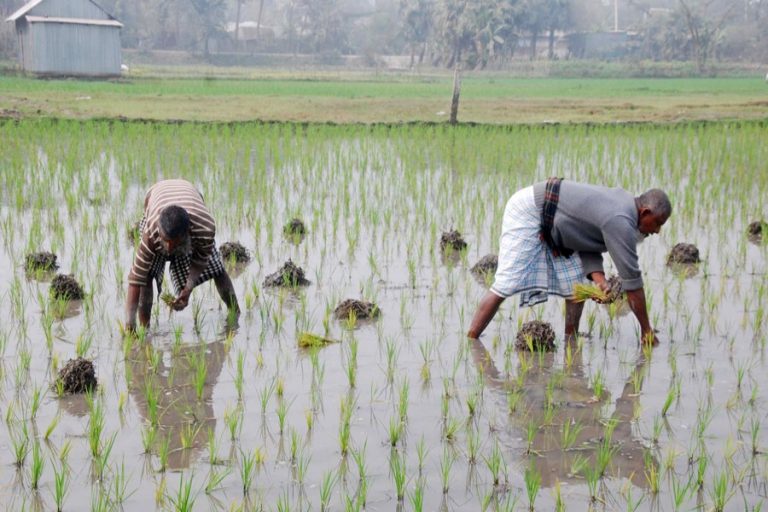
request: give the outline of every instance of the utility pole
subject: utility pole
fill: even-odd
[[[614,32],[618,32],[618,0],[614,0]]]

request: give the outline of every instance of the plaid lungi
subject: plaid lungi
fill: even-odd
[[[191,261],[189,254],[178,254],[170,255],[160,252],[156,252],[149,271],[149,279],[155,279],[158,294],[162,294],[162,287],[166,262],[170,262],[170,271],[171,281],[174,287],[175,293],[178,295],[186,284],[190,269]],[[194,284],[193,288],[211,279],[216,277],[225,271],[222,259],[217,248],[214,246],[206,267]],[[139,227],[139,233],[143,233],[146,222],[146,218],[142,218]]]
[[[586,281],[579,253],[574,253],[570,258],[556,257],[541,237],[541,211],[535,204],[533,187],[527,187],[514,194],[507,203],[504,214],[497,269],[494,282],[490,289],[495,294],[504,298],[520,293],[520,306],[531,306],[547,301],[549,295],[556,295],[568,298],[572,297],[574,284]]]

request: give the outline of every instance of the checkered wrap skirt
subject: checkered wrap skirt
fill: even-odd
[[[556,295],[568,298],[572,297],[574,284],[586,281],[579,255],[575,253],[569,258],[555,256],[541,237],[541,213],[534,200],[533,187],[527,187],[514,194],[507,203],[504,214],[497,271],[491,291],[497,295],[505,298],[520,293],[520,306],[531,306],[547,301],[549,295]]]
[[[191,262],[190,255],[186,254],[179,254],[169,255],[157,252],[150,267],[149,278],[155,280],[158,294],[162,294],[162,289],[165,266],[166,262],[170,262],[170,272],[171,280],[176,294],[178,295],[186,284],[190,269]],[[207,281],[216,277],[225,271],[222,259],[217,248],[214,246],[206,267],[194,284],[193,288]],[[142,218],[139,227],[139,233],[143,233],[146,222],[146,218]]]

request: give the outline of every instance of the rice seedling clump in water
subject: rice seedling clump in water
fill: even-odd
[[[301,219],[297,218],[293,218],[287,222],[283,228],[283,233],[288,236],[301,235],[306,235],[307,231],[306,227]]]
[[[550,324],[536,320],[532,320],[523,324],[516,337],[516,347],[518,350],[539,351],[544,351],[549,352],[555,350],[555,333]]]
[[[50,272],[58,269],[57,257],[54,253],[44,251],[35,253],[27,254],[25,258],[25,271],[28,273],[43,272]]]
[[[82,300],[84,297],[84,291],[72,274],[57,274],[52,281],[50,287],[50,293],[53,298],[57,300]]]
[[[349,318],[351,314],[354,314],[355,318],[360,319],[377,318],[380,314],[380,310],[376,304],[369,302],[352,299],[347,299],[338,304],[334,311],[334,316],[338,319],[345,319]]]
[[[238,242],[226,242],[219,247],[219,251],[223,260],[226,262],[245,263],[249,262],[251,257],[249,251],[242,245]]]
[[[677,243],[672,249],[667,258],[667,264],[694,264],[700,262],[699,251],[695,245],[686,243]]]
[[[456,251],[460,251],[466,248],[467,244],[459,231],[455,230],[450,231],[442,233],[440,243],[441,250],[444,252],[450,250]]]
[[[495,254],[488,254],[484,256],[470,269],[473,274],[483,276],[490,275],[494,275],[496,272],[498,264],[498,256]]]
[[[305,278],[304,270],[293,263],[290,258],[278,271],[266,277],[263,284],[268,287],[299,286],[305,286],[310,284],[310,281]]]
[[[64,392],[69,393],[81,393],[92,390],[96,387],[97,383],[94,366],[90,360],[80,357],[80,358],[69,360],[63,368],[58,372],[57,382],[61,383]]]

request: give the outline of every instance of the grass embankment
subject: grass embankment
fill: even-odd
[[[162,78],[141,76],[141,70],[132,70],[133,75],[118,81],[46,80],[15,77],[0,77],[0,115],[11,117],[115,118],[205,121],[244,121],[248,120],[353,123],[440,122],[447,118],[453,78],[445,74],[428,75],[353,73],[289,73],[276,71],[240,78],[195,77],[191,78]],[[670,79],[510,78],[495,74],[467,75],[463,81],[459,121],[498,124],[556,122],[670,122],[694,120],[746,119],[768,119],[768,86],[759,78],[712,78]]]

